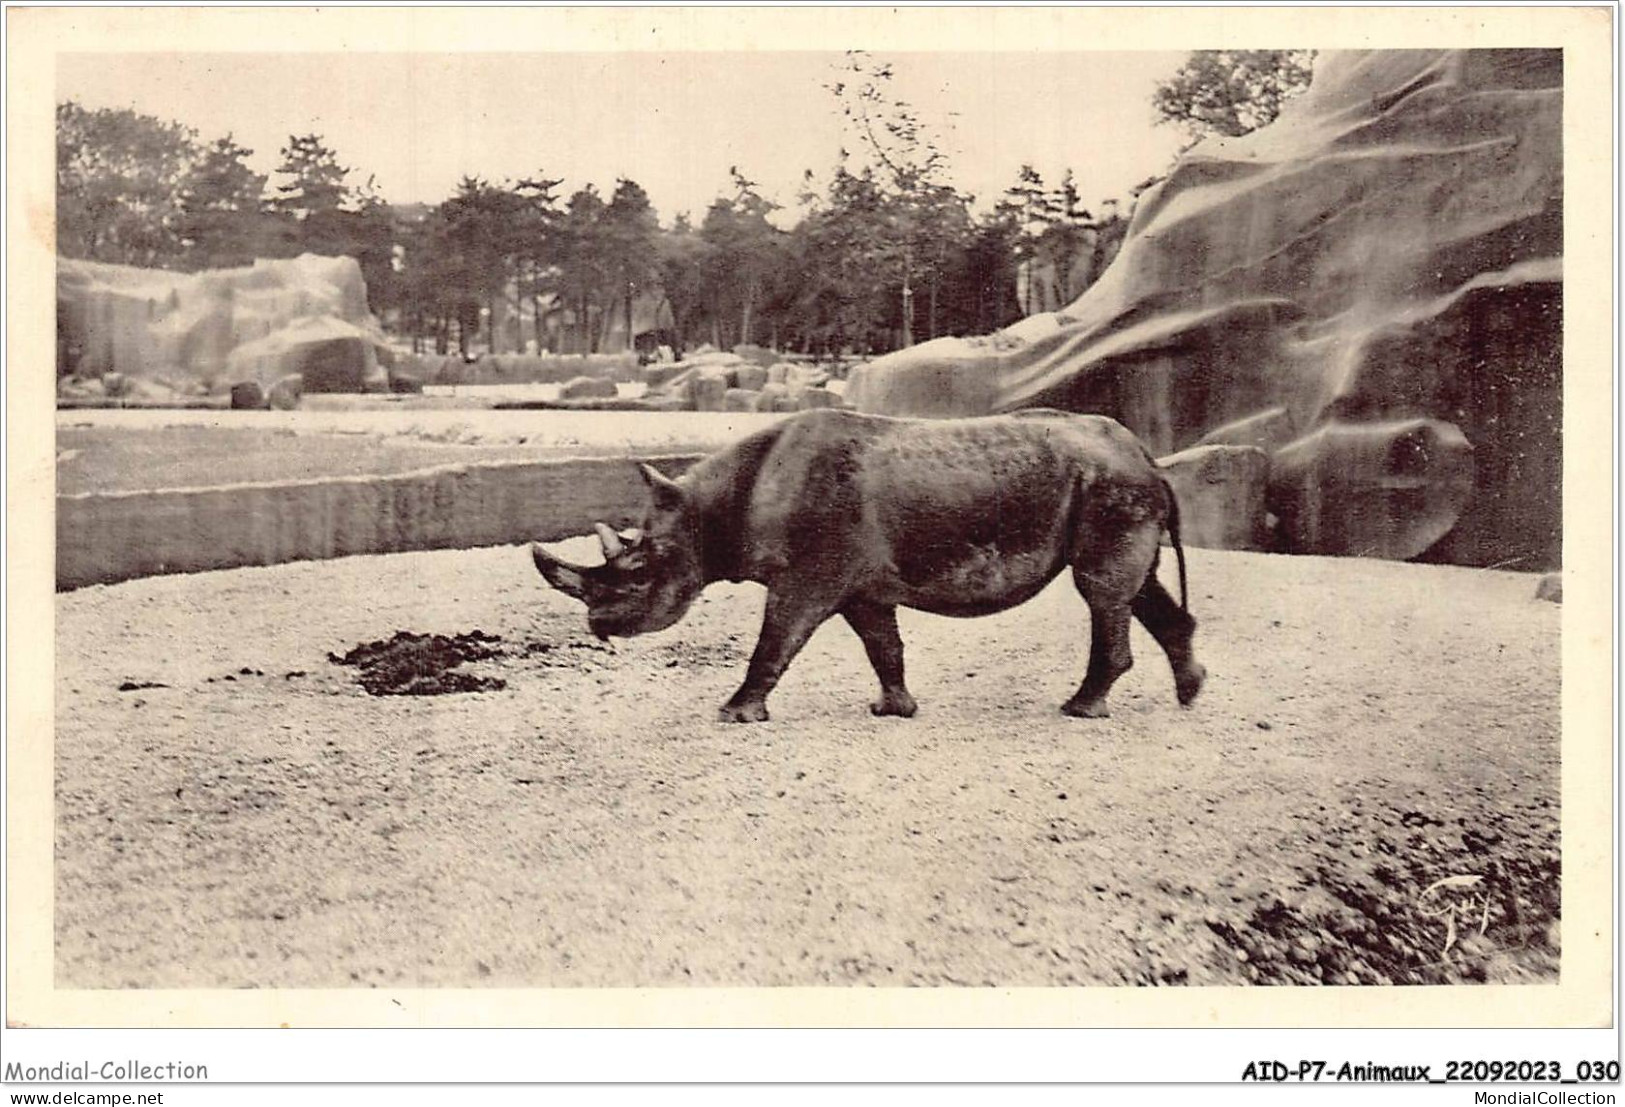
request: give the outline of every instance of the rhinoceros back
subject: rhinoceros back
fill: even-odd
[[[956,615],[998,610],[1033,594],[1075,556],[1079,523],[1107,530],[1161,520],[1165,505],[1161,483],[1137,440],[1111,420],[1056,412],[948,421],[903,420],[838,411],[819,411],[790,419],[696,468],[693,478],[712,500],[713,529],[731,531],[737,556],[733,578],[768,580],[799,576],[814,586],[839,578],[874,598]]]

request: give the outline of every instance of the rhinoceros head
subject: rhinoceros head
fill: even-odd
[[[532,557],[540,573],[554,588],[586,603],[590,628],[599,637],[634,635],[662,630],[678,622],[704,586],[699,553],[697,518],[682,487],[646,464],[638,467],[652,498],[640,527],[619,532],[601,522],[594,525],[606,558],[602,566],[576,566],[553,556],[538,544],[532,544]]]

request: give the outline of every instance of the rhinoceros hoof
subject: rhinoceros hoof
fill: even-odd
[[[1061,708],[1062,713],[1072,717],[1087,718],[1106,718],[1110,716],[1109,706],[1104,698],[1089,702],[1085,702],[1075,699],[1070,700],[1063,704]]]
[[[1193,663],[1187,670],[1176,675],[1176,694],[1180,705],[1188,707],[1201,690],[1206,674],[1205,666]]]
[[[742,723],[765,722],[769,720],[769,714],[763,702],[746,703],[742,704],[724,704],[718,714],[719,721],[730,723]]]
[[[892,716],[911,718],[916,714],[917,704],[909,694],[905,693],[900,695],[884,695],[878,700],[872,703],[870,709],[874,716]]]

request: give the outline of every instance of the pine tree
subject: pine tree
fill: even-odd
[[[339,164],[336,152],[326,146],[319,135],[292,136],[280,152],[282,162],[276,172],[288,180],[277,186],[272,205],[275,210],[303,221],[338,210],[352,199],[352,190],[344,183],[351,169]]]
[[[588,184],[571,195],[558,227],[559,241],[559,286],[564,302],[574,315],[577,349],[583,355],[597,352],[599,341],[598,329],[594,324],[595,312],[602,312],[601,296],[608,280],[602,256],[600,223],[606,205],[594,186]]]
[[[606,304],[619,303],[622,309],[627,349],[634,349],[633,304],[636,296],[654,283],[658,270],[656,240],[659,232],[658,219],[645,190],[633,180],[623,178],[618,180],[610,201],[603,211],[597,230],[602,252],[602,267],[609,284],[605,296]],[[604,331],[609,331],[607,317],[604,322]]]
[[[258,252],[265,233],[263,207],[267,175],[254,172],[245,161],[254,151],[238,145],[230,134],[207,146],[186,181],[179,230],[187,245],[186,263],[192,268],[217,268],[250,264]]]

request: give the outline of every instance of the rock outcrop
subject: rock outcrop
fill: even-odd
[[[1261,550],[1267,548],[1266,495],[1269,461],[1264,451],[1254,446],[1203,445],[1158,460],[1179,502],[1181,539],[1185,546],[1239,550]]]
[[[766,367],[758,363],[779,357],[758,347],[740,347],[755,356],[754,362],[736,352],[702,351],[680,362],[645,368],[644,378],[649,384],[649,402],[673,400],[681,409],[703,411],[726,411],[787,412],[843,406],[842,396],[829,388],[829,373],[815,366],[775,361]]]
[[[1296,551],[1542,568],[1561,561],[1562,479],[1562,57],[1554,50],[1330,52],[1318,57],[1312,87],[1269,126],[1243,138],[1205,141],[1186,154],[1164,182],[1141,198],[1120,253],[1099,281],[1069,307],[980,339],[941,339],[878,360],[853,372],[846,400],[863,411],[951,417],[1040,406],[1109,413],[1137,431],[1159,455],[1201,444],[1258,446],[1270,455],[1269,509],[1279,520],[1275,544]]]
[[[249,267],[188,273],[143,269],[59,257],[57,265],[58,380],[96,380],[114,374],[145,384],[144,394],[160,386],[175,396],[219,395],[248,396],[253,386],[268,398],[277,384],[291,375],[300,377],[304,392],[386,390],[388,351],[368,307],[366,286],[354,258],[304,255],[295,259],[259,260]]]

